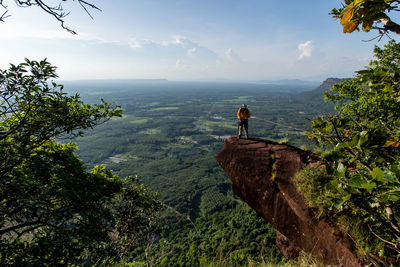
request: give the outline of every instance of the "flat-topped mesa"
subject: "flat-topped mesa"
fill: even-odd
[[[317,220],[313,215],[313,211],[306,203],[302,194],[298,192],[292,178],[299,169],[311,163],[318,164],[319,159],[317,155],[311,153],[289,145],[253,138],[247,140],[233,137],[226,140],[221,151],[215,157],[231,180],[234,193],[240,197],[277,230],[277,244],[283,255],[288,258],[295,258],[301,250],[310,253],[327,265],[360,266],[360,261],[355,253],[352,241],[341,233],[325,220]]]

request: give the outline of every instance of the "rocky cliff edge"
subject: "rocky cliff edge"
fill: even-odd
[[[231,180],[234,193],[240,197],[277,230],[277,245],[286,258],[295,258],[301,250],[312,254],[326,265],[360,266],[360,261],[354,251],[354,246],[352,241],[326,220],[317,220],[313,214],[313,209],[307,205],[301,193],[298,192],[292,178],[299,169],[308,164],[319,164],[319,159],[317,155],[311,153],[292,146],[259,139],[239,139],[235,136],[226,140],[220,153],[215,156],[217,160]]]

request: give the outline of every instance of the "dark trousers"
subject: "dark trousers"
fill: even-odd
[[[241,138],[243,130],[244,127],[245,133],[245,137],[248,138],[248,119],[241,119],[240,121],[239,119],[238,126],[238,137]]]

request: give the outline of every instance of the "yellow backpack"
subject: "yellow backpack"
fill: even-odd
[[[248,119],[250,116],[250,112],[248,108],[239,108],[237,115],[238,119]]]

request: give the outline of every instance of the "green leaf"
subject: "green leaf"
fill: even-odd
[[[383,182],[384,180],[384,174],[382,170],[380,168],[376,167],[375,167],[371,173],[371,176],[375,179],[380,182]]]
[[[397,202],[400,198],[399,193],[397,192],[395,193],[385,193],[382,195],[382,199],[383,199],[387,202]]]
[[[326,186],[327,189],[331,191],[336,191],[339,185],[339,181],[337,180],[333,180],[329,182]]]
[[[400,182],[396,176],[390,173],[386,173],[384,176],[384,180],[393,184],[395,184],[400,185]],[[392,190],[394,189],[393,187]]]
[[[374,182],[370,183],[365,183],[361,184],[361,188],[364,188],[365,189],[370,193],[372,190],[373,189],[376,187],[376,183]]]
[[[351,142],[340,142],[342,143],[338,143],[335,147],[335,150],[337,150],[348,147],[352,146]]]
[[[360,150],[361,148],[361,147],[368,139],[367,131],[363,131],[360,133],[360,137],[358,141],[357,146]]]
[[[364,183],[363,178],[362,180],[360,176],[356,176],[354,177],[353,177],[349,180],[348,184],[350,187],[357,188],[362,188],[362,186],[360,186]]]
[[[341,209],[342,207],[346,201],[350,200],[351,196],[351,194],[347,194],[341,199],[340,199],[338,203],[337,202],[335,206],[336,208],[337,209]]]

